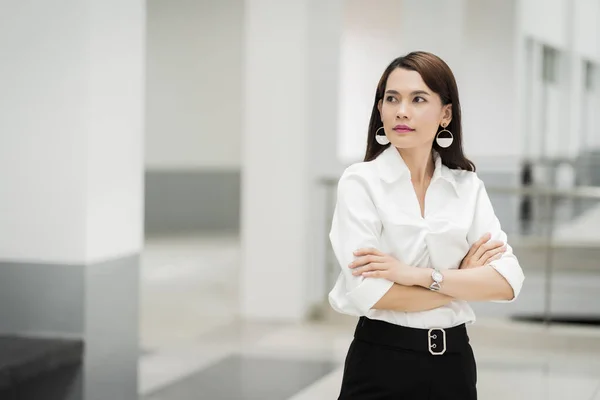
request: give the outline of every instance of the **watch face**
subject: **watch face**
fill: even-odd
[[[441,282],[443,279],[443,275],[438,271],[434,271],[432,275],[433,279],[437,282]]]

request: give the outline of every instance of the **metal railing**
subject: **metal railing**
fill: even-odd
[[[596,201],[600,207],[600,187],[590,186],[581,186],[565,189],[540,186],[502,186],[486,185],[486,189],[490,197],[497,195],[507,195],[518,196],[520,201],[529,201],[538,209],[534,218],[529,221],[530,224],[542,228],[539,235],[527,235],[533,239],[530,244],[535,242],[535,246],[544,252],[544,266],[543,270],[545,284],[544,295],[543,319],[545,324],[551,323],[551,312],[552,284],[554,265],[553,261],[554,257],[556,220],[555,216],[557,205],[566,200],[583,200]],[[335,193],[339,179],[330,177],[319,179],[320,184],[326,187],[326,197],[327,229],[330,229],[335,201]],[[327,287],[331,288],[335,282],[331,282],[332,266],[338,271],[335,258],[328,242],[325,262]],[[600,227],[599,225],[597,241],[592,246],[596,247],[600,245]]]

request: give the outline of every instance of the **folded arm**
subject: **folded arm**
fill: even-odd
[[[385,294],[372,308],[379,310],[389,310],[405,312],[415,312],[432,310],[448,304],[454,299],[447,295],[439,292],[435,292],[425,288],[416,286],[405,286],[397,284],[393,284],[389,290]]]
[[[506,244],[505,251],[501,256],[482,267],[460,270],[445,270],[441,271],[444,277],[440,293],[462,300],[470,301],[510,302],[515,300],[520,292],[525,278],[521,267],[510,246],[507,242],[507,235],[502,229],[482,181],[477,178],[478,189],[474,217],[467,238],[470,244],[475,242],[478,238],[487,232],[491,233],[491,238],[502,242]],[[431,270],[419,271],[420,275],[416,285],[427,287],[432,283]]]
[[[490,261],[489,265],[475,268],[452,270],[443,270],[444,280],[440,292],[431,292],[428,288],[432,281],[430,269],[415,268],[416,274],[415,282],[405,286],[382,278],[354,276],[347,265],[355,260],[353,253],[358,248],[371,248],[380,249],[381,223],[375,206],[371,199],[365,179],[358,174],[346,171],[340,180],[338,187],[338,197],[330,235],[332,246],[342,271],[334,288],[329,295],[330,305],[339,312],[354,315],[364,315],[371,310],[422,311],[433,309],[446,305],[455,299],[474,301],[511,302],[516,299],[523,285],[524,275],[519,263],[507,241],[507,234],[502,230],[482,181],[476,178],[477,192],[474,216],[467,239],[471,246],[488,231],[492,240],[506,243],[504,253]]]
[[[391,310],[409,312],[430,310],[447,304],[453,299],[445,294],[435,292],[416,286],[407,286],[396,284],[388,280],[379,278],[365,278],[361,276],[353,276],[347,265],[355,259],[353,253],[357,248],[368,247],[380,248],[380,240],[382,227],[380,219],[375,206],[370,196],[366,180],[359,175],[347,170],[338,182],[337,200],[329,237],[335,254],[341,268],[341,273],[335,286],[329,295],[330,304],[338,312],[354,315],[364,315],[372,309],[381,310]]]
[[[515,296],[514,290],[510,283],[491,265],[462,270],[445,270],[441,271],[444,278],[438,293],[457,299],[468,301],[496,301],[501,302],[514,300]],[[432,269],[420,269],[417,285],[424,289],[432,283],[431,273]]]

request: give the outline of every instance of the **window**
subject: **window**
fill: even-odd
[[[596,88],[598,84],[597,80],[598,76],[598,66],[593,63],[594,62],[588,61],[584,61],[584,86],[587,91],[592,92]]]
[[[558,50],[555,49],[546,45],[543,45],[542,56],[542,69],[543,67],[542,76],[544,82],[553,83],[557,83],[558,81],[559,73],[558,69],[559,63],[559,57]]]

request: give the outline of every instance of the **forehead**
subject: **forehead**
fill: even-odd
[[[410,92],[418,90],[424,90],[430,92],[432,92],[425,83],[419,73],[415,71],[400,68],[396,68],[390,74],[387,81],[385,90],[395,90],[401,93],[406,92]]]

